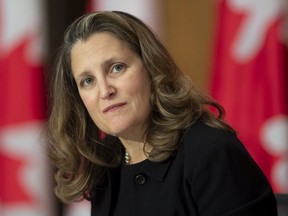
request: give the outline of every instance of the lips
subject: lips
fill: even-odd
[[[118,104],[114,104],[105,108],[103,111],[103,113],[107,113],[111,111],[115,110],[125,105],[127,103],[116,103]]]

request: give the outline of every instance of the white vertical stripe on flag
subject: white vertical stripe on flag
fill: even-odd
[[[44,28],[45,13],[44,12],[44,4],[43,0],[27,0],[23,1],[13,0],[5,0],[1,2],[2,9],[1,14],[1,23],[2,27],[0,41],[1,53],[2,55],[12,50],[23,38],[29,35],[34,36],[34,40],[32,40],[28,47],[27,45],[26,56],[30,61],[37,62],[42,61],[45,51],[45,45],[44,40],[46,40],[46,28]]]
[[[152,30],[158,34],[161,34],[161,29],[162,25],[161,18],[160,2],[159,1],[151,0],[123,0],[119,1],[111,0],[94,0],[91,5],[92,5],[93,10],[106,10],[110,11],[115,10],[126,12],[131,14],[135,16],[145,22],[146,24],[152,28]]]

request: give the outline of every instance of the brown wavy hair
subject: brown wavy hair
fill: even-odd
[[[177,151],[179,140],[184,131],[197,121],[201,121],[212,127],[223,129],[234,133],[233,129],[222,120],[224,112],[221,106],[193,86],[190,79],[180,71],[166,49],[147,26],[140,20],[126,13],[117,11],[109,12],[102,12],[88,13],[79,18],[70,25],[66,31],[63,44],[59,51],[55,66],[51,71],[51,76],[49,80],[50,92],[50,114],[47,126],[47,133],[50,144],[48,150],[49,156],[56,168],[55,178],[57,183],[56,190],[56,195],[64,202],[74,201],[82,197],[86,197],[95,188],[105,181],[107,169],[117,166],[121,163],[122,154],[121,147],[117,138],[107,136],[105,140],[101,140],[99,136],[100,132],[90,117],[79,95],[71,70],[71,50],[74,44],[81,40],[85,41],[93,34],[99,32],[106,32],[111,34],[123,41],[141,58],[152,80],[151,106],[152,110],[149,128],[146,133],[146,142],[154,149],[149,154],[148,160],[157,162],[166,160]],[[217,117],[208,110],[207,105],[214,107],[218,112]]]

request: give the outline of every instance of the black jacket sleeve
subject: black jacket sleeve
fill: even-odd
[[[277,209],[276,200],[272,190],[266,178],[240,141],[233,135],[228,135],[224,132],[222,137],[218,135],[209,141],[204,143],[199,151],[193,166],[193,170],[190,177],[191,189],[191,193],[197,204],[198,210],[201,216],[216,216],[220,215],[231,216],[258,216],[262,215],[277,216]],[[201,146],[201,139],[197,139],[199,143]]]

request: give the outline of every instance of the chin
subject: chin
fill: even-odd
[[[121,137],[127,133],[127,128],[126,130],[123,128],[109,128],[111,129],[103,130],[106,134],[107,134],[118,137]]]

